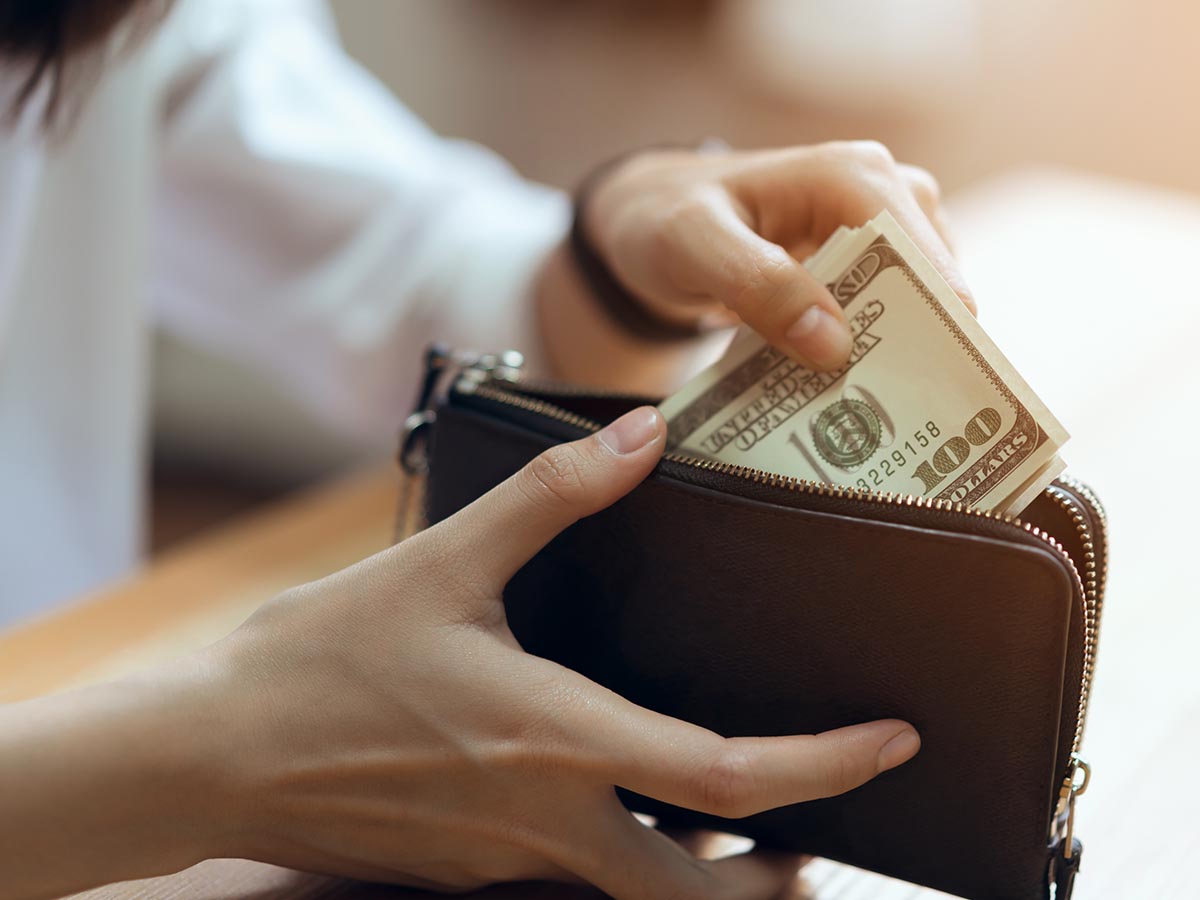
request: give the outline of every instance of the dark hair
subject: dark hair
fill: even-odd
[[[43,123],[50,126],[63,109],[65,97],[78,79],[75,70],[81,61],[95,57],[103,51],[110,36],[127,17],[136,16],[136,26],[131,33],[141,34],[164,13],[171,0],[0,0],[0,56],[6,61],[28,66],[28,73],[11,99],[7,114],[14,119],[25,108],[43,82],[49,84]]]

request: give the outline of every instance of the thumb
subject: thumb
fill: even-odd
[[[477,562],[480,575],[490,580],[494,589],[501,590],[519,568],[555,536],[581,518],[596,513],[629,492],[649,474],[664,450],[666,430],[662,415],[654,407],[641,407],[625,414],[592,436],[545,450],[515,474],[446,521]]]

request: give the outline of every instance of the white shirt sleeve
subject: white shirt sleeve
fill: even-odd
[[[154,254],[153,299],[161,325],[189,341],[263,369],[283,382],[312,412],[342,433],[368,445],[390,440],[412,401],[422,350],[431,339],[482,350],[521,349],[535,371],[543,366],[531,288],[538,269],[569,226],[569,203],[561,193],[526,181],[483,148],[437,137],[340,49],[323,6],[300,1],[182,3],[164,30],[164,128]]]

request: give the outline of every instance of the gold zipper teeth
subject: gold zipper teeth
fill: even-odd
[[[1103,532],[1107,524],[1107,514],[1103,505],[1095,493],[1089,486],[1070,475],[1064,475],[1058,480],[1085,499],[1096,516]],[[1102,544],[1102,555],[1096,562],[1097,603],[1096,616],[1098,628],[1104,600],[1103,596],[1108,574],[1109,543],[1106,539]]]
[[[556,420],[594,432],[599,431],[603,426],[594,420],[575,414],[542,400],[484,385],[473,386],[469,392],[492,400],[551,417]]]
[[[1085,564],[1090,568],[1093,610],[1093,641],[1091,663],[1091,669],[1094,674],[1098,654],[1099,632],[1104,603],[1104,597],[1108,574],[1109,540],[1103,540],[1101,557],[1097,559],[1094,547],[1094,537],[1089,531],[1086,548],[1088,558]],[[1067,487],[1081,495],[1087,502],[1097,518],[1100,526],[1100,532],[1104,534],[1107,524],[1107,514],[1103,505],[1093,490],[1087,485],[1072,476],[1066,476],[1060,479]],[[1088,709],[1084,709],[1085,720]],[[1089,695],[1091,687],[1089,682]]]
[[[1087,581],[1081,575],[1075,562],[1059,541],[1041,529],[1015,516],[983,510],[955,501],[926,498],[909,494],[885,493],[780,475],[755,468],[668,452],[663,458],[676,463],[705,471],[716,472],[795,492],[889,505],[923,508],[995,521],[1019,528],[1047,544],[1066,562],[1084,600],[1085,626],[1084,663],[1075,735],[1072,742],[1072,757],[1079,752],[1090,694],[1099,606],[1096,557],[1093,539],[1084,514],[1071,499],[1052,489],[1047,495],[1070,515],[1079,533],[1085,553],[1084,563]],[[486,384],[471,385],[471,392],[491,400],[539,414],[594,433],[603,426],[597,421],[568,411],[551,403],[516,391],[499,389]],[[1091,491],[1073,479],[1062,479],[1068,486],[1085,494],[1103,518],[1102,508]],[[626,396],[613,394],[614,400]]]
[[[630,401],[648,405],[657,405],[658,399],[639,393],[594,388],[583,385],[566,384],[529,378],[521,374],[516,381],[508,380],[504,382],[507,391],[537,401],[550,403],[541,399],[537,394],[548,394],[556,396],[579,397]]]
[[[739,477],[753,482],[801,493],[899,506],[912,506],[973,516],[1000,522],[1017,527],[1043,540],[1062,553],[1074,569],[1074,562],[1058,541],[1038,528],[1016,516],[984,510],[960,502],[891,492],[876,492],[853,487],[780,475],[765,470],[724,462],[704,459],[674,452],[666,452],[663,459],[693,468]],[[473,386],[471,392],[492,400],[540,414],[591,432],[599,431],[603,426],[595,420],[570,412],[544,400],[522,394],[485,385]],[[1083,593],[1083,583],[1076,569],[1075,573]],[[624,397],[613,393],[614,398]]]
[[[1078,754],[1085,729],[1098,642],[1099,612],[1101,603],[1099,573],[1094,538],[1085,513],[1075,501],[1052,484],[1049,494],[1052,501],[1066,512],[1078,532],[1083,553],[1083,581],[1085,601],[1085,640],[1083,676],[1075,734],[1073,738],[1072,753]],[[1081,488],[1073,479],[1068,485],[1076,490]]]
[[[727,474],[775,487],[816,495],[933,509],[977,516],[1017,526],[1036,534],[1062,550],[1054,539],[1023,522],[1019,517],[983,510],[960,502],[892,492],[876,492],[853,487],[780,475],[764,470],[667,451],[663,459],[703,470]],[[641,395],[610,391],[596,392],[559,385],[540,384],[524,381],[507,383],[504,390],[484,385],[475,386],[474,392],[491,399],[548,416],[562,422],[594,432],[603,428],[602,424],[592,419],[573,413],[538,397],[529,395],[524,392],[541,390],[569,396],[576,395],[598,396],[607,399],[632,400],[652,404],[654,400]]]

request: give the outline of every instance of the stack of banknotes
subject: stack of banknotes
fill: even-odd
[[[679,453],[798,479],[880,493],[905,495],[1013,515],[1024,509],[1065,467],[1058,453],[1069,435],[990,339],[958,296],[886,211],[858,229],[840,228],[805,265],[841,304],[855,340],[850,360],[837,371],[809,371],[747,329],[738,333],[725,356],[660,405],[669,427],[669,448]]]

